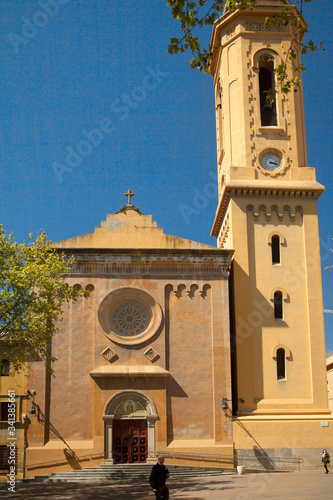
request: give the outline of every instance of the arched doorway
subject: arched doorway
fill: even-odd
[[[155,463],[155,424],[157,417],[156,407],[150,398],[143,393],[138,391],[121,391],[110,398],[106,404],[103,417],[105,424],[105,446],[107,458],[115,463]]]

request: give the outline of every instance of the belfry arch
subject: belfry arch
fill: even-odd
[[[117,393],[108,400],[104,408],[103,419],[105,423],[105,444],[106,458],[113,461],[115,456],[114,443],[114,435],[116,427],[118,427],[119,421],[123,421],[126,427],[126,421],[135,423],[138,422],[146,421],[147,433],[146,453],[147,457],[147,463],[155,463],[155,423],[158,418],[156,407],[152,400],[147,395],[142,392],[134,390],[125,390]]]

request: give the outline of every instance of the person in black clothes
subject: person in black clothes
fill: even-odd
[[[157,464],[153,466],[152,471],[150,477],[150,484],[155,494],[157,500],[169,500],[169,491],[166,485],[166,480],[169,476],[169,471],[164,465],[164,456],[158,456],[158,460]]]

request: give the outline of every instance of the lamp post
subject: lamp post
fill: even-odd
[[[32,416],[36,415],[36,405],[35,401],[36,391],[34,390],[30,391],[29,389],[27,392],[28,395],[32,397],[31,406],[30,411],[29,409],[29,414]]]

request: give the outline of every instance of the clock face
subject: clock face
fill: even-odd
[[[270,171],[274,171],[279,169],[281,165],[281,159],[276,155],[271,153],[264,155],[261,159],[261,164],[264,169]]]

